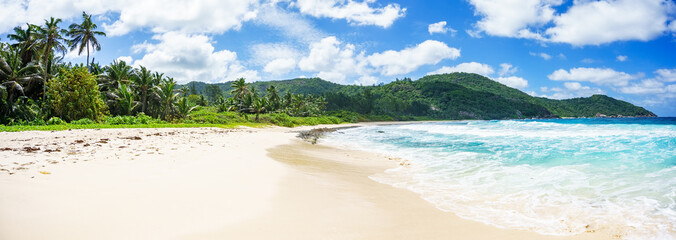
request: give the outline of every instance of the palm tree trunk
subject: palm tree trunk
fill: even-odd
[[[90,55],[89,48],[89,43],[88,41],[86,45],[87,49],[87,69],[89,72],[89,59]]]
[[[142,111],[145,115],[146,113],[146,108],[147,92],[145,91],[143,91],[143,98]]]

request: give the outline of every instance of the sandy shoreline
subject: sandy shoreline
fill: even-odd
[[[0,239],[612,239],[608,233],[590,233],[569,237],[545,236],[525,231],[501,229],[460,218],[451,213],[442,212],[412,192],[375,182],[369,176],[395,166],[399,163],[372,153],[342,150],[320,145],[313,145],[297,140],[295,131],[308,128],[275,128],[226,130],[213,128],[189,129],[115,129],[42,132],[0,133]]]

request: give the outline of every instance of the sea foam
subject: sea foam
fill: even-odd
[[[413,191],[442,210],[453,212],[459,216],[504,228],[523,229],[549,235],[570,235],[599,230],[622,236],[626,239],[676,239],[676,124],[670,119],[575,120],[487,121],[448,122],[365,127],[341,130],[327,136],[326,141],[333,144],[392,155],[409,160],[409,166],[392,169],[370,177],[377,181]]]

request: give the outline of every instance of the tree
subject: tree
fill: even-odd
[[[103,69],[104,73],[98,77],[105,90],[112,89],[117,87],[119,83],[123,83],[128,84],[129,79],[133,76],[133,69],[131,66],[127,65],[125,61],[118,60],[114,60],[111,64]]]
[[[159,86],[155,86],[154,96],[158,99],[161,105],[162,111],[161,119],[167,120],[171,114],[174,110],[176,102],[180,93],[175,91],[176,83],[172,78],[168,78],[162,82]]]
[[[87,68],[89,68],[90,47],[97,51],[100,51],[101,46],[96,36],[107,36],[104,32],[100,31],[96,31],[97,25],[91,21],[91,15],[87,15],[86,12],[83,12],[83,22],[79,24],[74,23],[69,26],[69,30],[67,35],[72,38],[69,43],[72,51],[79,47],[78,54],[80,56],[86,47],[87,53]]]
[[[24,29],[18,26],[13,29],[14,33],[6,35],[10,40],[14,40],[16,43],[12,44],[12,47],[19,49],[21,53],[22,65],[26,65],[33,61],[34,59],[36,44],[36,31],[37,26],[29,24],[26,24],[28,28]]]
[[[132,115],[134,109],[139,106],[139,102],[135,100],[135,96],[130,86],[124,83],[120,83],[119,88],[118,86],[117,91],[114,95],[119,110],[121,115]]]
[[[49,104],[54,115],[68,121],[78,120],[83,118],[87,118],[96,121],[101,120],[105,114],[107,114],[106,106],[102,99],[94,76],[90,74],[86,68],[80,67],[69,69],[63,69],[59,75],[47,83],[48,89],[47,93]]]
[[[275,86],[271,85],[266,89],[267,93],[268,103],[269,106],[268,111],[275,111],[279,109],[281,105],[281,100],[277,90]]]
[[[62,36],[67,34],[67,31],[63,29],[60,29],[58,25],[62,20],[51,17],[50,20],[45,20],[45,26],[37,28],[37,43],[42,55],[43,63],[45,66],[44,70],[47,76],[51,72],[52,61],[49,60],[55,50],[55,52],[60,52],[63,57],[66,51],[66,47],[64,44],[65,40]]]
[[[150,90],[157,84],[156,79],[151,73],[151,71],[142,66],[141,66],[139,70],[133,75],[132,79],[141,97],[142,111],[143,113],[147,114],[148,97]]]
[[[266,111],[266,107],[268,104],[266,100],[267,99],[262,97],[260,98],[254,98],[252,103],[251,106],[251,111],[255,113],[256,114],[255,119],[256,122],[257,120],[258,122],[260,113],[264,113]]]
[[[234,99],[238,102],[238,107],[240,110],[248,106],[244,106],[244,102],[246,95],[250,94],[251,92],[249,88],[249,85],[246,83],[244,78],[240,78],[231,83],[231,87],[234,89],[230,92],[233,96],[233,100]]]
[[[12,100],[18,98],[17,94],[37,97],[41,92],[41,88],[43,83],[43,79],[40,75],[40,67],[31,63],[24,66],[19,52],[14,47],[8,46],[5,51],[0,52],[0,84],[4,85],[7,90],[8,88],[7,94]]]
[[[220,87],[218,85],[214,84],[207,84],[205,88],[205,94],[207,97],[209,101],[214,102],[218,99],[218,97],[222,96],[222,91]]]

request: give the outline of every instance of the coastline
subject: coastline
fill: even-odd
[[[189,129],[115,129],[48,132],[0,133],[0,142],[16,145],[17,150],[32,145],[42,149],[34,151],[0,151],[1,160],[12,158],[17,164],[4,160],[0,168],[23,164],[40,159],[11,175],[0,171],[0,238],[5,239],[238,239],[315,239],[319,238],[358,239],[614,239],[612,235],[596,232],[567,237],[546,236],[527,231],[502,229],[457,217],[451,213],[441,211],[412,192],[373,181],[367,177],[396,166],[398,162],[376,154],[335,148],[321,144],[313,145],[296,138],[297,132],[322,127],[341,127],[388,123],[362,123],[311,127],[247,129],[230,130],[211,128]],[[61,148],[59,152],[44,151]],[[104,138],[110,140],[97,144]]]

